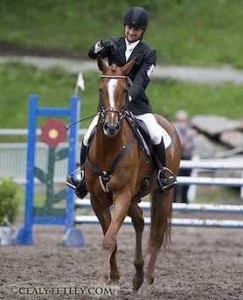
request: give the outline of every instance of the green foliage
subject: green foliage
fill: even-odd
[[[43,71],[30,66],[26,66],[19,64],[8,63],[10,64],[0,65],[0,84],[1,88],[0,101],[0,121],[2,129],[11,127],[16,128],[27,128],[28,100],[29,94],[36,94],[40,97],[39,104],[40,106],[57,107],[67,107],[69,104],[69,96],[73,93],[76,81],[76,79],[59,69],[52,69],[46,72]],[[43,124],[45,120],[43,118],[40,123]]]
[[[229,84],[221,85],[202,85],[194,83],[188,83],[168,80],[161,82],[151,82],[148,91],[148,95],[151,100],[155,112],[165,115],[168,119],[173,120],[176,111],[181,109],[186,110],[191,117],[200,114],[211,114],[220,115],[235,119],[239,119],[242,118],[243,104],[243,91],[242,86]]]
[[[8,222],[9,223],[13,224],[15,221],[18,213],[19,199],[18,195],[19,191],[19,189],[15,182],[14,182],[10,179],[3,179],[0,184],[0,224],[1,226],[8,225]]]
[[[145,40],[157,50],[159,62],[165,64],[180,64],[208,66],[230,64],[235,67],[243,68],[243,58],[242,54],[243,42],[242,36],[243,20],[243,0],[134,0],[120,1],[108,0],[104,1],[96,0],[88,0],[84,1],[76,0],[53,0],[31,1],[26,0],[16,1],[1,0],[0,5],[0,43],[17,46],[22,49],[28,48],[36,51],[40,49],[48,53],[48,49],[55,50],[55,53],[68,53],[75,56],[87,57],[87,50],[97,39],[123,34],[123,15],[129,6],[143,6],[150,12],[150,24],[145,35]]]
[[[46,72],[28,66],[8,64],[4,65],[0,65],[0,84],[1,88],[0,101],[0,128],[27,128],[28,95],[33,92],[39,96],[39,101],[38,105],[41,107],[67,107],[69,104],[69,98],[73,93],[77,78],[59,70],[58,75],[52,71]],[[169,80],[160,81],[152,81],[148,87],[147,92],[153,106],[154,112],[160,113],[172,120],[175,114],[178,109],[186,109],[191,116],[198,114],[214,114],[227,116],[233,118],[242,118],[243,104],[243,90],[241,86],[236,86],[228,84],[215,86],[211,85],[202,85],[190,83],[185,83]],[[96,113],[98,102],[98,83],[100,78],[100,74],[95,72],[89,72],[84,74],[85,86],[85,90],[81,95],[81,118],[85,118]],[[91,120],[80,123],[81,128],[86,128]],[[39,118],[39,122],[38,126],[44,124],[46,118]],[[63,121],[69,123],[68,118]],[[64,155],[65,153],[59,154]]]
[[[122,21],[123,15],[127,8],[136,5],[143,6],[150,12],[150,24],[143,38],[158,52],[158,62],[162,64],[169,64],[211,66],[229,64],[239,68],[243,68],[243,57],[242,53],[243,41],[240,28],[243,28],[243,0],[138,0],[115,1],[111,0],[104,1],[92,0],[81,1],[77,0],[54,0],[32,1],[28,0],[14,1],[1,0],[0,5],[0,45],[6,43],[18,47],[41,51],[53,49],[59,53],[66,52],[70,55],[86,57],[88,49],[96,40],[114,35],[120,35],[123,31]],[[36,68],[15,63],[0,65],[0,84],[1,88],[0,101],[0,128],[27,128],[28,96],[33,93],[39,95],[39,106],[67,107],[69,103],[69,97],[73,94],[77,78],[68,74],[60,68],[53,68],[47,72]],[[217,86],[208,86],[172,81],[164,81],[149,84],[148,92],[155,112],[162,113],[172,120],[176,110],[182,108],[187,110],[191,116],[202,113],[213,113],[235,118],[241,117],[242,105],[242,89],[238,86],[229,85]],[[81,117],[86,117],[95,113],[97,106],[99,73],[84,73],[86,89],[82,94]],[[38,127],[45,122],[45,118],[39,118]],[[88,126],[89,120],[81,124],[83,128]]]

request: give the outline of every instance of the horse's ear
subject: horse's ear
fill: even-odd
[[[107,71],[108,67],[104,61],[101,57],[102,56],[98,55],[97,60],[98,67],[99,69],[103,74]]]
[[[133,66],[135,62],[135,61],[133,58],[132,60],[122,67],[121,70],[125,76],[126,75],[129,74],[129,73]]]

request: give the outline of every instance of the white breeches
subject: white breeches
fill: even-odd
[[[158,145],[161,141],[163,137],[164,140],[165,148],[166,148],[170,145],[171,141],[171,139],[169,135],[165,129],[159,125],[153,113],[147,113],[146,114],[140,115],[135,115],[136,118],[142,120],[145,124],[147,127],[151,140],[153,145]]]
[[[87,131],[84,136],[83,141],[84,145],[87,146],[88,146],[88,144],[89,138],[92,132],[92,131],[97,124],[99,119],[99,114],[97,114],[94,118],[89,126]]]
[[[161,142],[163,136],[165,147],[166,148],[170,145],[171,141],[171,139],[169,135],[166,130],[159,125],[155,117],[152,113],[145,113],[147,114],[139,115],[135,115],[136,118],[142,120],[145,124],[147,127],[152,143],[152,144],[157,145]],[[89,138],[94,127],[98,124],[99,114],[97,114],[92,121],[85,135],[84,136],[83,142],[86,147],[87,147]]]

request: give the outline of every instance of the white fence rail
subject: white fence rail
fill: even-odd
[[[181,161],[181,167],[186,168],[190,168],[201,171],[206,170],[214,171],[223,170],[239,170],[239,177],[237,178],[214,177],[214,175],[209,177],[201,177],[196,176],[192,177],[178,177],[179,184],[202,185],[216,185],[238,187],[241,189],[241,198],[243,198],[243,159],[234,159],[234,160],[227,158],[228,159],[212,160]],[[0,178],[7,177],[12,177],[17,183],[23,184],[27,181],[25,179],[26,173],[26,161],[27,143],[0,143]],[[35,165],[44,170],[46,169],[48,156],[47,154],[48,148],[45,144],[36,142],[36,146]],[[64,183],[67,173],[67,160],[56,162],[54,177],[54,181],[57,183]],[[27,135],[28,131],[27,129],[0,129],[0,135],[7,135],[5,136],[14,135]],[[83,135],[86,131],[86,129],[81,129],[78,134]],[[58,146],[61,147],[67,147],[67,143],[63,143]],[[37,130],[37,135],[40,135],[40,130]]]
[[[231,214],[236,214],[243,215],[243,205],[234,205],[212,204],[195,204],[177,203],[173,203],[173,211],[191,213],[195,213],[202,212],[216,214],[214,213],[221,214],[219,213],[226,214],[224,213]],[[82,209],[86,208],[90,209],[91,207],[91,203],[89,199],[80,199],[76,198],[75,203],[76,208],[82,208]],[[139,204],[139,206],[145,210],[150,210],[151,205],[150,202],[146,202],[144,201]]]
[[[202,214],[211,214],[236,215],[243,216],[243,206],[231,205],[223,205],[201,204],[193,204],[173,203],[173,211],[184,213],[200,213],[202,218],[172,218],[172,226],[208,227],[225,228],[239,228],[243,229],[243,221],[239,219],[235,219],[231,220],[227,219],[207,219],[203,218]],[[79,215],[75,214],[75,224],[97,224],[98,220],[96,216],[92,215]],[[85,199],[81,200],[76,198],[76,209],[80,208],[91,209],[91,204],[89,199]],[[150,202],[142,202],[138,205],[144,210],[150,210]],[[131,219],[127,216],[124,221],[125,224],[131,224]],[[145,216],[145,224],[150,224],[150,218]]]
[[[26,161],[27,143],[0,143],[0,177],[11,177],[18,181],[24,182],[23,181],[26,171]],[[243,160],[236,161],[224,160],[206,160],[202,161],[181,161],[181,167],[186,168],[210,170],[226,170],[224,169],[233,170],[243,170]],[[178,177],[178,181],[182,184],[210,185],[241,186],[243,185],[243,178],[232,178],[200,177]],[[44,170],[46,168],[48,155],[47,156],[48,147],[42,143],[36,143],[36,166],[40,167]],[[66,175],[66,168],[67,162],[65,160],[57,162],[55,172],[55,181],[60,181],[65,179]],[[67,147],[67,143],[61,143],[59,147]]]
[[[0,178],[9,177],[14,178],[12,179],[19,183],[23,185],[26,181],[26,165],[27,147],[27,143],[0,143]],[[36,143],[35,166],[36,166],[44,170],[47,170],[48,148],[45,144],[41,143]],[[66,177],[67,163],[68,161],[65,160],[56,162],[55,169],[55,174],[54,181],[58,182],[62,181],[63,182]],[[65,147],[68,145],[65,143],[61,144],[60,143],[60,147]]]

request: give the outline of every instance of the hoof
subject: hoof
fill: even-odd
[[[143,280],[137,281],[139,280],[133,280],[133,291],[136,292],[139,290],[143,283]]]
[[[136,274],[133,278],[133,289],[134,291],[138,291],[141,286],[142,285],[144,281],[144,277],[142,276],[138,277]]]
[[[151,285],[154,283],[154,277],[150,276],[146,276],[146,282]]]
[[[121,276],[119,272],[118,273],[110,274],[111,282],[112,285],[116,285],[117,284],[118,286],[119,282]]]
[[[99,281],[102,286],[110,285],[110,284],[112,281],[110,277],[111,276],[104,275],[102,276],[101,277]]]

